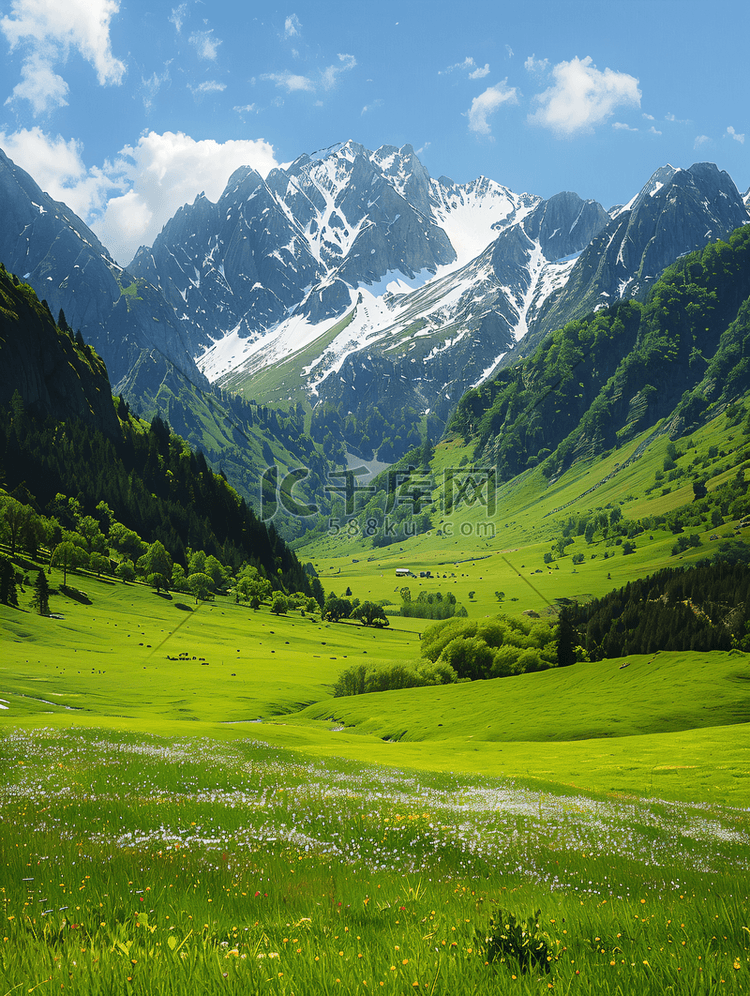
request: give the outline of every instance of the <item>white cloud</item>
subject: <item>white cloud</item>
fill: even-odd
[[[55,109],[67,105],[68,86],[64,79],[53,71],[51,64],[55,61],[53,56],[35,52],[24,61],[22,69],[22,80],[14,87],[12,96],[6,99],[6,105],[11,104],[16,100],[27,100],[31,105],[35,116],[49,113]]]
[[[36,126],[30,129],[23,129],[11,134],[0,132],[0,146],[16,164],[30,174],[40,187],[56,200],[63,201],[77,214],[85,220],[104,207],[108,195],[117,190],[125,190],[122,180],[108,175],[112,170],[111,164],[106,164],[105,169],[88,169],[83,161],[81,144],[73,139],[67,141],[60,135],[50,136]]]
[[[296,14],[293,13],[285,18],[284,33],[286,38],[301,36],[302,26]]]
[[[213,28],[205,31],[198,31],[194,32],[190,35],[188,40],[196,49],[199,58],[209,61],[215,60],[217,56],[219,46],[223,43],[221,40],[213,38]]]
[[[622,122],[613,122],[612,127],[616,130],[622,130],[632,132],[637,132],[638,129],[627,124]]]
[[[694,141],[694,149],[698,149],[708,144],[712,144],[712,141],[709,136],[703,135],[698,135]]]
[[[191,86],[190,89],[195,96],[201,96],[213,93],[223,92],[226,88],[226,84],[213,80],[208,80],[195,87]]]
[[[355,57],[348,54],[338,54],[339,63],[318,71],[317,79],[285,71],[280,73],[265,74],[261,75],[260,79],[271,81],[288,92],[305,91],[314,93],[320,90],[331,90],[337,85],[341,74],[354,68],[357,64]]]
[[[492,132],[487,119],[493,113],[502,105],[506,103],[517,103],[517,93],[515,88],[508,88],[506,79],[492,87],[490,87],[472,101],[471,107],[467,113],[470,130],[481,135],[488,135]]]
[[[439,75],[449,74],[455,70],[467,72],[470,79],[482,79],[490,73],[489,63],[482,67],[477,65],[473,57],[467,56],[462,62],[453,64],[444,70],[439,71]]]
[[[363,115],[379,107],[383,106],[383,100],[379,98],[370,103],[362,108],[361,115]]]
[[[514,54],[514,51],[510,45],[506,43],[505,47],[508,59],[509,58],[513,58]]]
[[[264,139],[217,142],[212,140],[196,141],[183,133],[149,133],[141,137],[137,145],[123,147],[116,162],[105,162],[103,167],[86,167],[79,142],[45,134],[39,127],[8,134],[0,131],[0,146],[15,163],[31,174],[35,181],[54,198],[65,203],[89,225],[118,261],[127,265],[141,244],[151,244],[163,226],[183,204],[192,202],[202,190],[210,200],[218,200],[232,172],[243,165],[251,166],[264,176],[278,165],[272,148]]]
[[[643,111],[642,116],[645,120],[653,121],[655,120],[654,116]]]
[[[172,9],[171,14],[169,19],[174,25],[178,34],[181,32],[187,11],[187,3],[182,3],[177,7]]]
[[[192,202],[202,190],[210,200],[218,200],[231,173],[240,166],[250,165],[264,175],[277,165],[272,147],[262,139],[228,141],[222,144],[212,140],[196,141],[186,134],[168,132],[161,134],[150,132],[141,138],[135,147],[126,146],[120,153],[120,158],[112,170],[125,192],[110,199],[102,216],[90,225],[117,260],[126,265],[141,244],[151,244],[163,226],[183,204]]]
[[[542,75],[546,74],[549,68],[549,60],[545,58],[537,60],[534,54],[533,54],[524,61],[524,68],[529,72],[531,72],[537,75]]]
[[[743,133],[741,134],[736,131],[732,125],[727,127],[726,135],[732,138],[741,144],[744,144],[745,138],[745,134]]]
[[[310,78],[289,72],[281,72],[283,73],[266,74],[262,74],[260,78],[274,82],[277,86],[285,88],[287,92],[304,91],[314,92],[316,88],[315,84]]]
[[[660,136],[663,134],[661,130],[657,130],[655,126],[652,125],[648,130],[648,133]]]
[[[357,65],[356,60],[352,55],[346,54],[338,54],[339,64],[327,67],[322,73],[322,84],[324,89],[329,90],[336,87],[340,74],[352,69]]]
[[[162,74],[153,73],[149,79],[141,78],[141,89],[143,97],[144,108],[149,111],[160,89],[165,85],[171,82],[169,67],[170,63],[168,61]]]
[[[559,136],[570,137],[579,133],[588,132],[611,117],[615,108],[622,106],[640,106],[641,94],[637,79],[625,73],[613,71],[607,67],[602,73],[593,64],[591,57],[580,59],[576,57],[570,61],[558,63],[551,69],[555,84],[534,99],[541,105],[529,118],[530,122],[549,128]]]
[[[95,68],[99,85],[120,84],[125,74],[125,64],[112,54],[110,39],[110,22],[120,9],[118,0],[26,0],[11,0],[11,14],[0,18],[0,29],[7,39],[11,51],[21,48],[25,50],[21,81],[15,88],[9,102],[28,99],[37,115],[65,105],[68,91],[67,83],[55,71],[55,67],[66,62],[72,49],[76,51]]]

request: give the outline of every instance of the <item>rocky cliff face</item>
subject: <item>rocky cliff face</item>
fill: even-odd
[[[138,281],[115,263],[90,229],[63,204],[55,201],[40,189],[33,179],[0,151],[0,262],[30,284],[56,317],[62,307],[70,325],[79,331],[105,360],[114,384],[126,375],[144,348],[157,349],[165,359],[200,382],[206,382],[195,366],[184,333],[160,294],[143,280]]]
[[[536,323],[534,340],[551,330],[619,299],[645,299],[652,285],[667,266],[679,257],[718,239],[726,238],[734,229],[750,221],[748,209],[729,175],[710,163],[698,163],[685,170],[665,166],[655,172],[648,182],[630,203],[616,211],[610,223],[598,233],[577,261],[564,288],[548,300]],[[530,340],[524,347],[525,353],[534,342]]]

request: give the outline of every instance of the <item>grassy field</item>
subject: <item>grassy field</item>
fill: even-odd
[[[418,651],[417,619],[375,634],[359,626],[248,610],[223,597],[198,609],[158,596],[145,587],[77,577],[89,603],[53,596],[54,619],[3,608],[0,677],[0,899],[0,993],[59,990],[77,994],[269,993],[284,994],[423,991],[434,994],[744,992],[750,971],[748,778],[750,767],[746,654],[659,655],[471,684],[331,699],[330,683],[351,660],[409,658]],[[505,930],[532,917],[531,932]]]
[[[18,727],[2,739],[1,903],[0,991],[64,991],[75,994],[220,992],[285,994],[425,991],[429,993],[709,993],[747,991],[750,960],[748,937],[748,815],[743,810],[527,787],[515,781],[420,772],[328,758],[324,761],[244,737],[224,742],[204,737],[156,737],[101,729],[35,730]],[[522,922],[532,917],[531,930],[513,937],[511,916]]]
[[[505,679],[333,699],[332,684],[351,663],[415,659],[426,621],[395,616],[383,632],[294,612],[279,617],[220,596],[210,604],[81,574],[70,579],[86,597],[52,596],[50,619],[31,613],[28,586],[17,610],[0,607],[0,996],[39,990],[87,994],[274,993],[280,996],[362,992],[453,994],[539,993],[634,994],[747,992],[750,987],[750,656],[738,652],[637,656]],[[711,533],[683,560],[670,554],[675,537],[666,530],[639,535],[633,555],[581,538],[550,566],[542,562],[567,515],[618,503],[630,518],[669,511],[691,501],[691,476],[646,494],[664,460],[665,436],[641,451],[642,438],[546,487],[535,469],[500,491],[494,541],[481,534],[482,508],[463,509],[451,538],[438,513],[428,534],[372,552],[353,541],[326,539],[300,553],[315,562],[326,591],[399,603],[397,567],[433,571],[432,579],[407,579],[414,598],[420,590],[451,590],[473,618],[526,611],[552,619],[556,598],[595,596],[656,569],[706,555]],[[717,426],[680,444],[712,488],[737,470],[744,445],[708,459]],[[452,442],[438,447],[435,469],[456,465],[465,451]],[[727,521],[716,533],[743,537],[739,522]],[[574,568],[570,554],[578,550],[586,561]]]

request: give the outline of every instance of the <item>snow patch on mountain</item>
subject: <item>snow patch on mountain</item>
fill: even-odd
[[[482,253],[501,231],[511,224],[520,222],[542,199],[528,195],[516,195],[495,181],[481,177],[470,183],[459,186],[446,178],[431,182],[431,201],[434,218],[447,234],[457,254],[457,260],[449,269],[458,269]]]

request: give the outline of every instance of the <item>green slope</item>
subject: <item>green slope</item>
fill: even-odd
[[[690,435],[670,441],[663,422],[603,456],[575,462],[560,478],[549,481],[538,466],[497,487],[494,514],[478,502],[461,504],[448,513],[445,508],[445,479],[452,467],[457,474],[471,466],[472,447],[453,437],[438,445],[431,465],[435,488],[428,529],[413,537],[399,534],[389,546],[373,548],[373,539],[365,535],[368,512],[359,513],[346,528],[324,529],[297,553],[314,562],[327,588],[335,586],[339,594],[349,585],[357,597],[399,600],[395,569],[408,566],[416,573],[430,569],[434,578],[409,580],[413,598],[420,591],[451,590],[472,615],[531,610],[544,614],[558,598],[589,599],[663,568],[684,565],[712,555],[729,540],[750,540],[746,519],[750,506],[745,491],[728,501],[723,490],[744,469],[750,477],[750,437],[745,430],[748,409],[744,401],[712,419]],[[641,530],[630,540],[636,548],[630,556],[623,553],[628,536],[595,532],[589,543],[584,535],[572,534],[573,541],[561,556],[555,549],[571,518],[587,519],[615,510],[619,510],[623,522]],[[698,534],[701,545],[674,556],[672,552],[679,535]],[[671,442],[677,449],[674,471],[663,471]],[[708,497],[695,503],[693,484],[704,483]],[[502,604],[495,596],[496,590],[506,593]],[[545,565],[544,553],[552,553],[553,561]],[[580,564],[572,563],[575,555],[584,557]]]
[[[31,593],[21,596],[21,611],[0,606],[0,706],[0,738],[18,726],[100,728],[177,737],[253,740],[291,748],[313,757],[336,757],[410,768],[508,776],[551,786],[572,785],[610,792],[659,793],[668,798],[723,801],[745,806],[750,795],[749,656],[740,654],[663,654],[656,657],[590,664],[515,678],[339,699],[330,699],[330,687],[340,669],[357,660],[408,660],[419,647],[414,630],[374,633],[348,624],[326,625],[295,613],[277,619],[264,607],[255,614],[223,598],[190,613],[141,585],[121,585],[79,576],[75,583],[89,594],[92,605],[53,595],[51,609],[64,618],[44,619],[25,610]]]
[[[405,741],[563,741],[671,732],[750,721],[750,658],[736,650],[728,653],[688,654],[669,653],[613,659],[545,672],[448,686],[385,692],[337,699],[309,707],[299,715],[303,718],[339,722],[363,734]]]
[[[295,492],[305,504],[314,498],[326,506],[325,485],[330,464],[321,450],[305,432],[305,414],[302,410],[267,409],[261,404],[249,404],[215,389],[206,390],[193,383],[172,367],[155,388],[146,355],[138,361],[122,388],[126,397],[137,398],[138,413],[149,420],[156,414],[166,420],[174,431],[203,453],[214,469],[221,471],[255,511],[260,511],[263,475],[269,467],[277,466],[281,479],[289,471],[305,468],[310,472],[308,478],[297,485]],[[285,515],[282,508],[274,523],[289,538],[299,535],[310,522]]]

